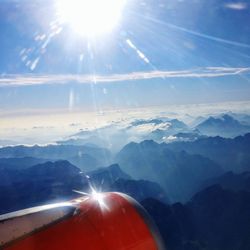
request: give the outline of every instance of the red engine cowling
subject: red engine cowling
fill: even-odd
[[[131,198],[125,195],[118,193],[96,193],[79,199],[66,203],[62,203],[37,207],[7,214],[0,217],[0,249],[13,250],[72,250],[149,250],[164,249],[156,230],[146,213],[140,205]]]

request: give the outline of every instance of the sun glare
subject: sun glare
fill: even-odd
[[[119,23],[122,13],[123,8],[126,0],[57,0],[56,3],[57,14],[59,19],[61,23],[69,25],[73,30],[83,36],[94,36],[109,32]]]
[[[104,195],[103,194],[98,192],[92,188],[92,190],[91,197],[98,202],[99,205],[101,209],[109,210],[107,205],[104,199]]]

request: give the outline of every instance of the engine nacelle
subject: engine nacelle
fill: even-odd
[[[157,231],[155,227],[143,208],[134,200],[128,196],[120,193],[95,193],[92,195],[84,197],[65,203],[61,203],[31,208],[0,216],[0,249],[13,250],[84,250],[91,250],[151,250],[164,249]]]

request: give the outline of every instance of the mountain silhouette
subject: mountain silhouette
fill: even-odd
[[[219,165],[205,157],[198,155],[191,155],[183,151],[179,152],[175,152],[167,148],[167,144],[159,144],[151,140],[152,141],[144,141],[140,143],[131,143],[125,146],[117,155],[115,160],[116,160],[124,171],[130,175],[135,179],[141,179],[148,180],[159,183],[163,187],[171,201],[186,201],[195,193],[201,182],[208,178],[211,178],[220,175],[222,171]]]
[[[48,159],[37,158],[31,157],[25,157],[21,158],[0,158],[0,168],[18,169],[25,169],[35,165],[49,161]]]
[[[71,191],[75,189],[80,190],[88,190],[88,182],[85,176],[81,174],[79,169],[67,161],[57,161],[55,162],[48,162],[25,169],[20,170],[14,169],[0,169],[0,198],[1,202],[0,209],[0,213],[4,213],[46,203],[67,200],[77,196],[77,195]]]
[[[118,164],[114,164],[108,167],[103,167],[93,171],[89,172],[87,172],[87,176],[89,177],[90,182],[93,186],[95,188],[99,191],[108,190],[109,190],[113,183],[119,179],[125,179],[123,180],[129,179],[127,180],[131,179],[131,177],[123,171],[121,169],[119,165]]]
[[[204,189],[206,187],[218,184],[225,189],[227,189],[235,191],[245,190],[250,192],[250,172],[245,172],[237,174],[236,174],[232,172],[228,172],[218,177],[206,180],[201,186],[201,189]]]
[[[183,150],[191,154],[198,154],[203,156],[209,158],[221,166],[222,166],[225,171],[231,171],[240,173],[241,172],[248,171],[250,167],[250,133],[243,136],[239,136],[232,139],[229,138],[215,137],[202,138],[192,142],[174,142],[166,145],[167,148],[176,152],[179,152]]]
[[[250,132],[250,126],[242,124],[231,116],[227,114],[225,114],[220,117],[216,118],[214,117],[210,117],[195,127],[201,132],[201,133],[206,135],[209,136],[233,137],[245,134],[246,133]]]
[[[45,159],[53,161],[62,160],[67,160],[74,164],[78,167],[84,171],[89,171],[95,168],[103,166],[110,165],[111,159],[112,158],[111,154],[107,149],[96,147],[88,146],[66,145],[54,145],[40,146],[34,145],[36,146],[29,147],[21,145],[22,146],[17,146],[0,148],[0,157],[7,158],[21,158],[30,157],[34,158]]]
[[[141,202],[144,207],[154,220],[159,229],[167,249],[172,250],[233,250],[237,249],[246,250],[250,249],[250,240],[249,236],[250,230],[250,193],[245,191],[240,191],[236,192],[224,189],[218,185],[215,185],[203,190],[195,195],[188,203],[184,204],[177,203],[172,205],[167,205],[155,199],[147,199]]]

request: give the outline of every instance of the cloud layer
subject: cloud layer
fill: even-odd
[[[123,74],[101,75],[36,75],[31,74],[27,75],[2,75],[0,78],[0,87],[9,86],[25,86],[30,85],[53,84],[58,84],[77,83],[79,84],[104,83],[123,82],[135,80],[155,79],[176,78],[214,78],[235,75],[250,74],[250,67],[241,68],[229,67],[206,67],[202,68],[188,70],[168,71],[161,71],[135,72]]]
[[[238,10],[242,10],[247,9],[248,6],[247,3],[241,2],[236,2],[238,3],[231,2],[233,3],[229,3],[225,4],[225,7],[231,9]]]

